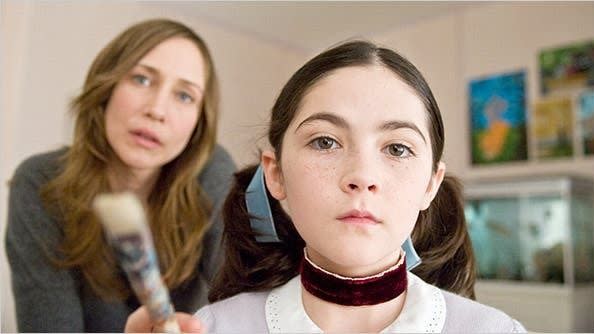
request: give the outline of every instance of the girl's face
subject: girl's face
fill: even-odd
[[[131,170],[155,171],[179,155],[187,144],[196,126],[205,83],[205,68],[202,54],[192,41],[182,38],[172,38],[162,42],[144,56],[129,73],[118,82],[114,89],[107,106],[105,116],[107,140],[123,164]]]
[[[425,107],[414,91],[389,70],[380,65],[343,68],[335,71],[314,85],[302,101],[301,107],[285,133],[280,164],[275,159],[274,153],[269,151],[262,153],[268,188],[275,198],[282,200],[298,231],[306,243],[309,257],[317,264],[336,273],[351,276],[362,276],[376,273],[394,264],[399,255],[401,245],[412,231],[420,210],[427,209],[443,178],[445,167],[441,162],[436,173],[432,173],[432,153]]]

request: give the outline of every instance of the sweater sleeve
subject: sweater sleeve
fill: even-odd
[[[446,321],[442,333],[525,333],[526,331],[522,324],[505,313],[500,310],[454,294],[450,292],[442,291],[446,302]]]
[[[214,316],[210,307],[210,305],[205,305],[197,311],[194,315],[194,317],[198,319],[201,323],[201,325],[205,327],[207,333],[217,333],[217,329],[215,326],[215,320]]]
[[[10,183],[8,218],[5,243],[7,255],[11,269],[11,279],[14,296],[18,328],[20,332],[84,332],[84,320],[76,275],[72,270],[58,269],[52,264],[50,258],[58,255],[57,251],[61,238],[60,229],[55,221],[50,218],[43,207],[39,194],[39,188],[48,179],[43,170],[46,166],[47,161],[38,156],[27,160],[18,167]]]
[[[231,185],[236,168],[231,156],[225,150],[222,146],[217,145],[211,159],[199,176],[199,180],[203,190],[211,201],[213,206],[211,221],[211,225],[204,238],[203,242],[204,246],[203,253],[199,268],[200,272],[210,285],[221,263],[223,258],[221,242],[223,227],[222,208]]]
[[[518,321],[514,319],[512,319],[512,327],[510,331],[512,333],[526,333],[527,331],[525,327]]]
[[[270,291],[242,293],[200,308],[194,315],[206,329],[206,333],[267,333],[269,332],[266,320],[265,309],[266,300]]]

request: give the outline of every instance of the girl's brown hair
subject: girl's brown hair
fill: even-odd
[[[41,194],[45,206],[62,224],[64,236],[60,251],[61,256],[53,261],[59,266],[66,268],[78,268],[96,294],[104,298],[126,298],[130,292],[120,275],[113,256],[105,240],[101,226],[91,209],[91,202],[98,193],[110,191],[106,175],[107,165],[117,156],[106,140],[105,123],[105,109],[115,86],[147,53],[162,42],[171,38],[183,38],[194,42],[203,56],[206,76],[203,99],[198,111],[200,116],[191,138],[183,151],[173,160],[162,167],[159,177],[148,198],[148,215],[160,264],[168,288],[175,288],[195,275],[197,262],[201,255],[201,242],[207,226],[210,208],[197,181],[197,176],[207,162],[214,148],[218,113],[218,85],[213,62],[205,42],[192,30],[181,23],[164,19],[155,19],[141,22],[130,27],[115,38],[98,54],[89,70],[82,91],[71,103],[75,121],[73,144],[62,158],[63,166],[59,175],[43,187]]]
[[[268,194],[277,231],[282,243],[257,243],[250,227],[249,216],[245,203],[245,190],[258,166],[250,166],[236,174],[236,181],[227,198],[224,209],[225,230],[223,235],[226,254],[225,262],[209,294],[209,300],[213,302],[242,292],[266,290],[284,284],[298,273],[298,267],[305,244],[279,203]],[[444,127],[438,106],[428,85],[416,67],[397,53],[365,41],[352,41],[340,45],[324,52],[310,60],[292,76],[282,90],[273,107],[268,138],[275,151],[277,160],[281,159],[283,136],[297,112],[304,97],[317,82],[337,69],[353,66],[382,66],[390,70],[415,91],[426,107],[432,149],[434,173],[442,156],[444,143]],[[421,211],[412,234],[413,243],[423,262],[413,271],[424,280],[441,288],[469,297],[474,299],[475,262],[464,216],[460,185],[454,177],[446,176],[428,210]]]

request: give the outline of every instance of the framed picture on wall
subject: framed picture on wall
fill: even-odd
[[[581,93],[578,98],[579,111],[578,114],[578,124],[580,128],[581,138],[584,155],[594,155],[594,90],[588,90]]]
[[[544,50],[539,53],[541,88],[542,95],[561,90],[565,92],[588,86],[594,86],[594,40],[578,43],[557,48]]]
[[[480,165],[513,161],[527,160],[526,115],[525,70],[509,73],[471,80],[469,87],[469,106],[471,117],[471,139],[472,165]]]
[[[534,140],[535,154],[537,159],[570,157],[574,154],[573,140],[574,136],[573,107],[572,99],[569,97],[554,97],[536,102],[533,107],[532,116],[532,133]]]

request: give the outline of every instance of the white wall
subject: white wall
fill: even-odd
[[[5,1],[1,3],[0,12],[0,39],[1,45],[0,72],[5,80],[0,80],[0,156],[3,156],[0,160],[0,232],[2,236],[1,240],[4,241],[4,237],[7,203],[7,176],[13,169],[14,164],[8,157],[13,156],[16,148],[11,145],[15,130],[7,124],[13,124],[16,117],[15,113],[6,111],[11,110],[18,110],[20,105],[20,88],[22,84],[22,63],[24,59],[23,55],[16,50],[23,50],[28,28],[30,8],[27,3],[9,3]],[[16,328],[14,324],[14,308],[12,302],[12,293],[10,287],[8,265],[5,255],[4,242],[2,242],[0,253],[0,303],[1,321],[0,326],[2,332],[10,331],[14,332]],[[7,41],[10,37],[12,39],[9,47]]]
[[[68,101],[79,92],[89,66],[99,50],[127,26],[145,18],[166,17],[181,20],[197,31],[205,40],[211,49],[221,84],[222,98],[219,140],[229,151],[239,165],[255,161],[257,157],[254,144],[259,135],[264,133],[264,125],[273,101],[280,88],[305,57],[299,50],[288,49],[281,45],[275,45],[239,31],[190,18],[174,12],[166,12],[152,5],[129,2],[49,2],[8,0],[2,2],[2,63],[1,74],[2,92],[0,120],[0,229],[3,241],[6,222],[7,182],[19,162],[32,154],[56,148],[71,141],[72,120],[67,113]],[[3,244],[0,253],[2,304],[2,332],[16,332],[9,276]]]

